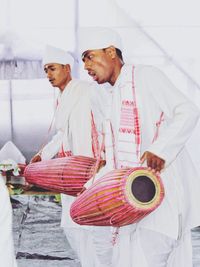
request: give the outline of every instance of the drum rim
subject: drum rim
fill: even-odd
[[[149,209],[153,208],[158,205],[161,201],[164,195],[164,188],[162,183],[160,177],[152,172],[146,168],[137,168],[139,169],[135,169],[131,172],[126,180],[125,185],[125,192],[126,200],[132,205],[133,205],[138,208],[145,209]],[[135,198],[133,194],[132,195],[131,186],[133,181],[139,176],[143,176],[143,175],[148,177],[153,183],[155,187],[155,194],[153,198],[150,201],[146,202],[142,202]]]

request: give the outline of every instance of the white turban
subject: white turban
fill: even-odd
[[[62,50],[62,49],[47,45],[45,48],[43,59],[43,65],[49,64],[52,63],[62,64],[64,65],[69,64],[73,69],[74,62],[74,58],[66,51]]]
[[[122,51],[122,44],[120,35],[112,29],[99,27],[87,27],[85,28],[81,28],[79,32],[79,53],[82,54],[86,51],[88,50],[92,50],[106,48],[112,45]]]

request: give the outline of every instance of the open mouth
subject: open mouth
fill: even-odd
[[[92,77],[95,82],[98,78],[95,72],[93,71],[89,71],[88,74]]]

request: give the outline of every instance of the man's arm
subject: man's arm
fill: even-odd
[[[173,161],[184,146],[189,137],[191,136],[192,132],[196,125],[199,117],[199,111],[197,107],[183,94],[179,91],[161,71],[155,68],[149,68],[146,72],[147,78],[149,81],[150,86],[148,88],[150,94],[160,108],[164,113],[164,118],[168,120],[168,124],[166,128],[159,135],[156,141],[149,146],[143,156],[142,160],[146,159],[148,164],[150,168],[161,170],[165,166],[169,165]]]
[[[58,131],[53,137],[51,141],[46,145],[45,145],[43,149],[39,152],[31,159],[30,163],[38,162],[38,161],[51,159],[52,158],[59,152],[59,150],[61,147],[63,139],[63,134],[65,134],[61,131]]]
[[[39,153],[35,155],[34,155],[30,161],[30,163],[33,163],[38,162],[42,160],[41,157],[40,153]]]

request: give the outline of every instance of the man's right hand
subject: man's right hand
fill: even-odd
[[[38,154],[37,154],[31,159],[30,163],[33,163],[38,162],[42,160],[40,155]]]

